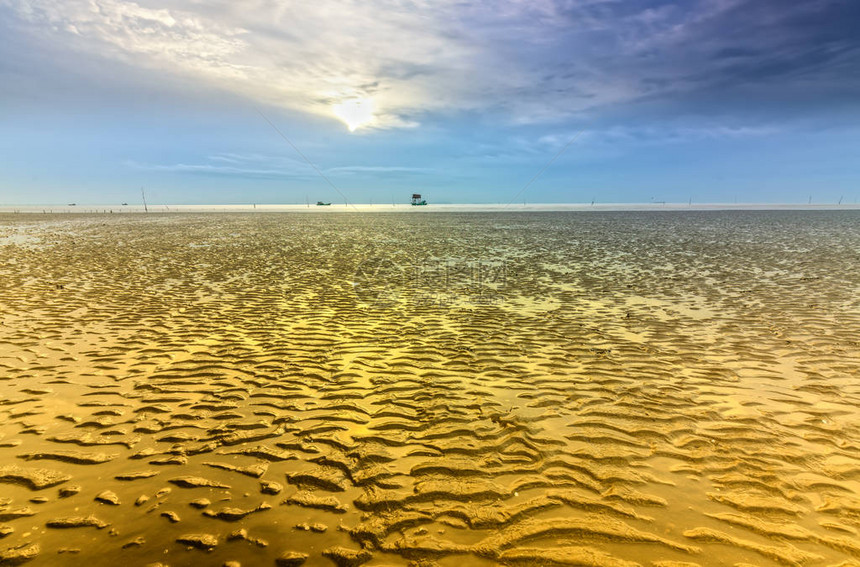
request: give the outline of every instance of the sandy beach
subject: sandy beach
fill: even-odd
[[[453,567],[557,565],[630,566],[860,565],[860,211],[786,211],[402,212],[379,215],[355,213],[2,214],[0,222],[0,565],[298,565]]]

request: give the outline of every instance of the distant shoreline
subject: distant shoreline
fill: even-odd
[[[614,203],[599,204],[582,203],[570,204],[553,203],[517,204],[432,204],[418,207],[407,204],[352,204],[334,203],[329,206],[322,206],[298,204],[196,205],[148,205],[148,213],[253,213],[282,212],[318,213],[369,212],[375,213],[398,212],[422,213],[435,212],[521,212],[610,211],[747,211],[807,211],[860,210],[860,203],[840,204],[730,203]],[[143,205],[127,205],[82,204],[78,205],[0,205],[0,214],[18,213],[33,214],[52,214],[75,213],[81,214],[146,213]]]

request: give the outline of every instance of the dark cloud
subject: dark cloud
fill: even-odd
[[[727,59],[734,59],[760,56],[760,51],[747,48],[735,47],[726,47],[719,50],[718,52],[714,54],[713,58],[718,60]]]
[[[676,97],[692,105],[699,99],[706,103],[720,96],[731,99],[741,94],[749,106],[781,100],[804,100],[810,109],[822,108],[860,93],[860,73],[848,71],[860,69],[860,38],[851,22],[860,21],[860,4],[817,0],[790,4],[771,0],[757,0],[738,3],[732,8],[687,24],[683,33],[662,47],[661,57],[651,70],[671,80],[664,84],[664,93],[670,100]],[[643,80],[651,79],[646,72]]]

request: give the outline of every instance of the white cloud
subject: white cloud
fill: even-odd
[[[136,169],[165,172],[228,176],[265,177],[269,178],[276,177],[314,177],[319,174],[305,162],[287,157],[257,154],[220,153],[207,156],[198,163],[180,163],[160,164],[142,163],[135,161],[126,161],[124,165]],[[432,169],[402,166],[374,165],[352,165],[327,168],[323,170],[325,174],[335,177],[377,173],[402,174],[428,173]]]
[[[762,125],[752,126],[730,126],[714,124],[701,124],[685,126],[662,125],[658,127],[652,126],[616,126],[600,129],[586,129],[580,138],[590,145],[648,145],[686,143],[704,140],[752,138],[770,136],[783,131],[773,126]],[[548,135],[541,137],[539,141],[549,147],[562,146],[574,133]]]
[[[322,0],[288,3],[271,0],[207,3],[185,0],[124,2],[119,0],[0,0],[39,40],[67,45],[76,56],[107,57],[127,63],[132,69],[143,68],[161,72],[167,81],[172,75],[248,97],[256,102],[332,117],[332,104],[350,98],[372,98],[376,127],[415,127],[423,113],[451,109],[457,112],[498,107],[515,121],[541,120],[560,111],[527,101],[519,106],[511,95],[539,90],[540,72],[510,58],[509,48],[547,40],[535,28],[552,25],[554,6],[549,2],[534,5],[516,0],[494,5],[463,4],[455,0],[382,0],[371,2]]]
[[[432,171],[432,169],[424,168],[397,166],[342,166],[327,169],[325,173],[334,174],[377,173],[402,173],[411,174],[426,173]]]
[[[68,41],[73,49],[92,52],[138,64],[161,69],[174,69],[180,72],[200,74],[212,77],[243,77],[242,66],[234,60],[248,45],[241,37],[248,32],[240,28],[221,25],[214,21],[204,20],[189,11],[145,8],[134,2],[123,2],[114,0],[5,0],[22,18],[50,40],[61,42]],[[64,31],[77,36],[72,39]]]
[[[281,156],[271,156],[259,154],[247,154],[224,153],[208,156],[199,163],[178,163],[160,164],[142,163],[135,161],[126,161],[125,165],[132,168],[153,171],[228,176],[263,177],[267,178],[276,177],[306,177],[316,175],[312,168],[304,162]]]

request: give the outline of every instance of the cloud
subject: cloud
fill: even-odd
[[[244,77],[243,66],[233,62],[234,57],[248,47],[242,37],[246,30],[202,18],[189,11],[145,8],[136,3],[113,0],[78,1],[5,0],[7,5],[44,38],[68,42],[72,48],[84,51],[93,51],[134,64],[144,63],[154,67],[166,67],[183,72],[205,74],[214,78]]]
[[[744,107],[753,112],[775,108],[788,109],[782,104],[796,102],[812,110],[821,110],[833,103],[847,100],[848,92],[860,93],[860,78],[845,71],[860,64],[860,37],[851,31],[850,22],[860,18],[860,5],[839,0],[809,0],[787,3],[776,0],[723,0],[689,13],[676,13],[651,37],[642,37],[633,52],[641,60],[641,69],[637,74],[643,96],[653,99],[664,99],[679,105],[682,109],[711,110],[717,106],[743,113]]]
[[[235,177],[262,178],[302,178],[315,177],[319,175],[314,169],[304,162],[283,157],[259,154],[220,153],[208,156],[199,163],[181,163],[161,164],[141,163],[130,159],[125,162],[125,166],[136,169],[173,173]],[[328,168],[323,170],[325,174],[332,177],[368,174],[418,174],[430,172],[432,169],[401,166],[369,165],[353,165]]]
[[[378,109],[376,124],[381,127],[411,127],[417,123],[411,116],[452,102],[432,85],[465,81],[471,58],[470,47],[439,32],[438,25],[427,25],[420,13],[403,9],[396,0],[375,5],[326,1],[285,5],[264,1],[247,4],[202,5],[194,2],[168,2],[160,9],[147,8],[136,3],[117,0],[0,0],[39,41],[62,43],[81,56],[119,59],[133,68],[143,68],[171,75],[199,80],[210,87],[238,93],[260,103],[329,116],[333,103],[350,98],[372,96]],[[428,16],[433,16],[428,7],[423,8]]]
[[[282,170],[221,166],[210,164],[187,164],[183,163],[173,164],[143,164],[128,160],[125,164],[132,168],[164,172],[237,177],[256,178],[307,177],[307,174],[302,175]]]
[[[434,114],[449,114],[517,125],[575,121],[629,105],[657,102],[683,112],[744,112],[744,105],[765,109],[775,101],[790,101],[808,109],[825,109],[834,101],[852,105],[860,92],[860,41],[851,24],[860,18],[860,4],[841,0],[692,0],[683,6],[665,1],[623,2],[612,0],[503,0],[499,2],[462,2],[458,0],[407,0],[280,2],[274,0],[204,3],[188,0],[163,0],[156,9],[144,3],[115,0],[0,0],[0,10],[10,27],[64,50],[72,68],[82,59],[107,59],[125,64],[131,73],[141,69],[156,73],[166,81],[183,80],[207,89],[238,94],[257,103],[333,118],[331,105],[349,98],[372,98],[376,113],[375,128],[415,127]]]
[[[312,168],[305,163],[279,156],[268,156],[260,154],[248,154],[224,153],[208,156],[199,163],[179,163],[161,164],[141,163],[130,159],[125,162],[126,166],[135,169],[173,173],[220,176],[258,178],[258,179],[310,177],[316,175]]]
[[[686,126],[614,126],[603,129],[585,129],[580,138],[583,144],[592,145],[608,144],[641,145],[684,143],[706,140],[730,140],[765,137],[782,133],[782,129],[772,126],[731,126],[698,124]],[[538,143],[550,148],[564,146],[577,132],[569,132],[564,134],[551,134],[540,137]]]
[[[342,174],[382,173],[403,174],[421,174],[431,172],[431,168],[415,167],[391,166],[341,166],[327,169],[326,173],[335,175]]]

